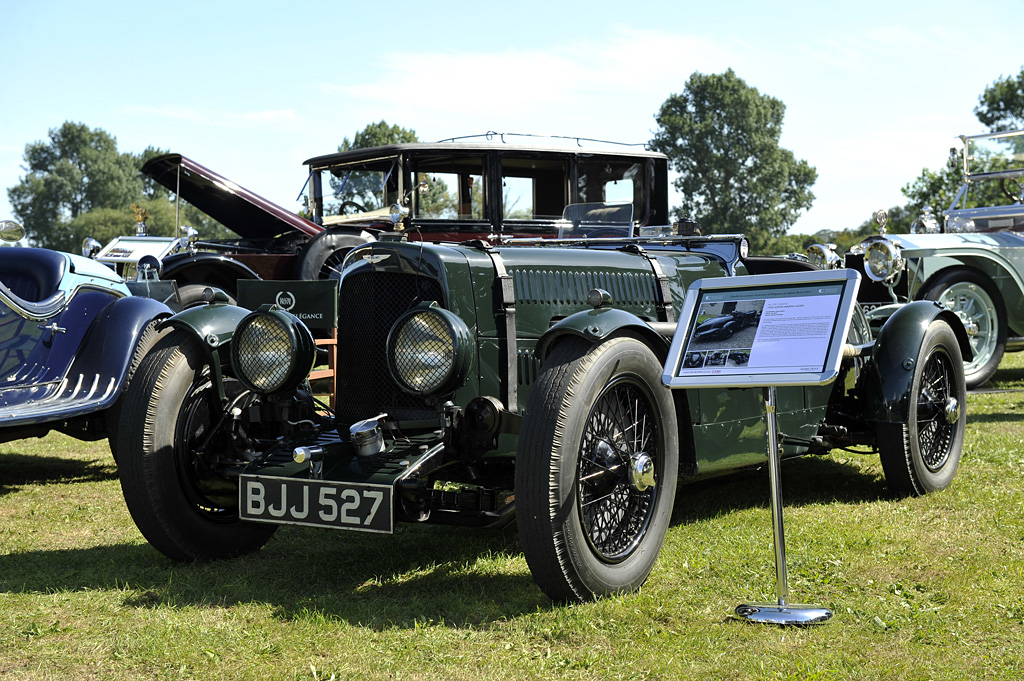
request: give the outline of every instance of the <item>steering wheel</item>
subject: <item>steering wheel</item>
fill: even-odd
[[[1000,188],[1005,197],[1018,204],[1024,197],[1024,186],[1020,178],[1012,177],[1000,179]]]
[[[367,212],[367,209],[362,205],[356,202],[350,200],[346,200],[341,203],[339,207],[339,214],[352,214],[344,210],[347,208],[353,208],[359,212]]]

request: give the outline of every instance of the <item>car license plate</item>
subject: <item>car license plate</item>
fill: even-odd
[[[383,533],[393,533],[393,491],[390,485],[355,483],[254,475],[241,475],[239,488],[240,516],[242,520],[280,524],[292,524]]]

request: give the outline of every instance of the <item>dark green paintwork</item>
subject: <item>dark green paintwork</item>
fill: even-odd
[[[570,336],[596,343],[626,333],[643,339],[659,357],[665,357],[673,321],[688,287],[694,280],[747,272],[739,258],[737,238],[679,239],[641,243],[555,243],[512,244],[500,246],[378,242],[353,249],[345,277],[368,272],[412,275],[439,280],[444,300],[440,303],[464,322],[471,338],[468,379],[446,397],[457,411],[479,396],[489,396],[504,402],[507,386],[506,364],[509,360],[498,261],[514,283],[515,336],[514,359],[518,381],[513,421],[521,414],[545,356],[555,344]],[[682,459],[698,476],[714,475],[761,462],[767,458],[762,389],[701,389],[672,392],[680,413],[691,417],[680,428]],[[905,422],[910,386],[901,362],[919,352],[927,323],[944,313],[929,303],[908,305],[887,322],[874,353],[878,366],[868,360],[864,385],[865,405],[875,420]],[[777,389],[779,425],[785,436],[812,439],[832,403],[856,384],[860,361],[845,364],[844,374],[833,385]],[[339,432],[321,436],[329,442],[324,477],[352,482],[394,483],[406,475],[404,467],[371,469],[352,456],[345,423],[339,423]],[[215,305],[183,312],[174,321],[204,339],[212,332],[225,341],[245,311]],[[442,444],[442,433],[422,432],[407,440],[391,439],[385,461],[415,463],[425,449],[432,451]],[[281,458],[301,441],[286,439],[277,455],[248,466],[247,473],[307,476],[306,467]],[[482,461],[515,458],[517,436],[511,431],[500,434],[492,450],[471,453]],[[611,305],[594,309],[587,304],[587,292],[598,287],[612,294]],[[672,306],[665,310],[656,278],[660,272],[668,279]],[[807,447],[787,445],[785,455],[801,454]]]
[[[238,324],[251,311],[235,306],[222,303],[213,303],[187,309],[169,318],[163,325],[177,327],[193,333],[204,347],[213,348],[229,343],[234,331]]]

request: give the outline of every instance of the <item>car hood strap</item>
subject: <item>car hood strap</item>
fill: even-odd
[[[505,393],[506,408],[513,413],[517,413],[518,391],[518,354],[516,330],[516,311],[513,279],[506,269],[500,253],[489,249],[488,254],[494,265],[499,287],[500,303],[505,321],[506,369],[505,375],[507,383]]]
[[[650,254],[638,244],[631,244],[622,250],[639,255],[647,260],[657,281],[658,304],[659,316],[664,317],[659,321],[675,323],[673,301],[669,280],[656,257]]]

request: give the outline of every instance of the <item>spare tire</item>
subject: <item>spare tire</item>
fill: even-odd
[[[345,256],[352,248],[376,240],[371,233],[364,231],[357,232],[335,228],[322,232],[308,242],[300,251],[296,262],[295,275],[296,279],[311,280],[337,278]]]

